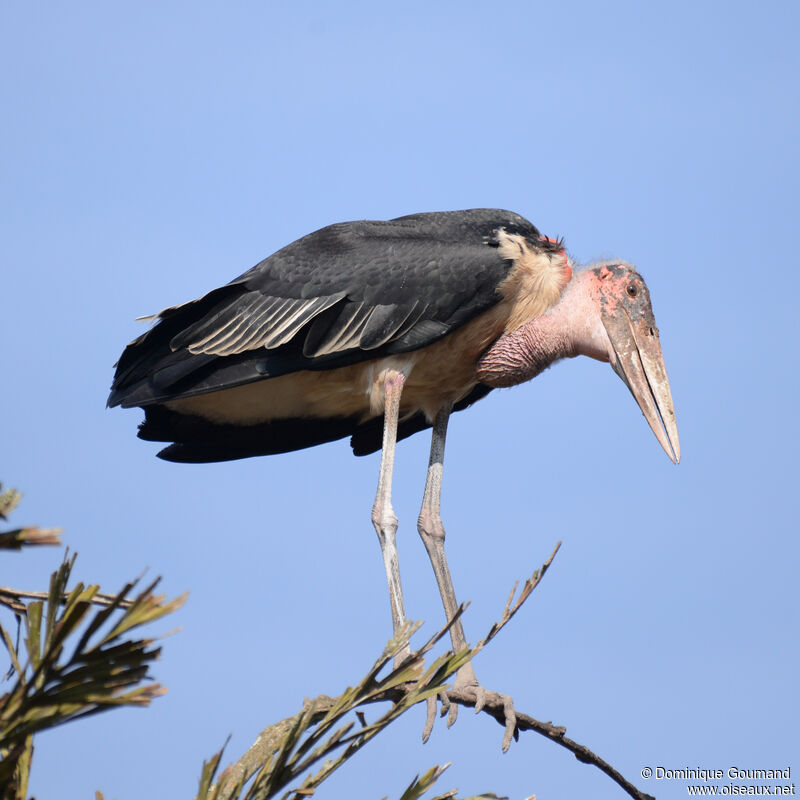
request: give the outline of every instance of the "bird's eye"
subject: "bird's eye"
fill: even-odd
[[[627,286],[626,291],[629,297],[633,298],[637,297],[639,292],[638,287],[632,283]]]

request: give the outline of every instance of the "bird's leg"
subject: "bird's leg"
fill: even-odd
[[[429,463],[422,505],[418,521],[418,530],[429,556],[440,592],[448,621],[455,616],[458,606],[444,549],[445,531],[440,514],[440,505],[445,441],[451,407],[447,406],[439,411],[434,420]],[[456,682],[458,688],[478,685],[472,664],[468,662],[458,671]],[[462,623],[459,618],[451,627],[450,632],[454,653],[463,650],[467,645]],[[456,704],[450,704],[448,726],[455,722],[458,708]],[[429,717],[426,731],[429,735],[428,727],[432,722],[430,711],[435,708],[435,698],[429,701]]]
[[[449,405],[439,410],[434,420],[429,463],[422,506],[418,520],[418,530],[428,553],[442,598],[448,621],[457,614],[458,606],[444,548],[445,531],[440,514],[440,505],[445,442],[451,407]],[[454,686],[456,690],[471,689],[476,695],[475,713],[482,709],[485,702],[485,691],[478,681],[471,662],[467,662],[458,670]],[[506,750],[516,723],[511,697],[502,696],[506,713],[506,735],[503,749]],[[467,645],[462,623],[459,618],[450,628],[451,640],[455,652],[465,649]],[[423,736],[425,742],[430,735],[435,717],[436,699],[430,698],[428,702],[428,713]],[[448,715],[448,728],[457,720],[458,704],[450,703]],[[447,706],[443,699],[443,713]]]
[[[444,451],[447,428],[451,408],[448,406],[438,412],[434,421],[430,455],[422,506],[418,520],[418,530],[428,553],[438,585],[448,621],[455,616],[458,606],[444,548],[445,532],[440,513],[440,505]],[[450,630],[453,647],[456,652],[467,647],[462,624],[459,618],[453,625]]]
[[[392,371],[387,374],[384,383],[385,407],[381,462],[377,492],[372,511],[372,521],[379,539],[388,582],[394,634],[405,621],[404,603],[400,577],[398,555],[396,547],[396,533],[398,522],[391,504],[391,489],[400,402],[405,379],[402,373]],[[394,658],[397,665],[410,651],[408,645]]]

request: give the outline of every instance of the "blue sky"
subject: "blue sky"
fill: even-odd
[[[337,693],[364,673],[391,632],[382,562],[369,518],[379,457],[353,458],[345,442],[278,457],[204,466],[165,464],[135,434],[141,412],[104,409],[114,361],[143,326],[133,318],[202,295],[301,235],[335,221],[479,206],[511,208],[566,243],[576,261],[618,256],[635,262],[649,283],[676,406],[684,461],[676,468],[665,457],[624,386],[606,365],[580,359],[560,364],[525,386],[498,392],[451,422],[444,478],[443,513],[457,594],[471,603],[464,625],[474,643],[501,611],[512,582],[527,577],[563,539],[554,567],[523,611],[474,664],[486,687],[511,693],[519,709],[561,725],[653,795],[683,796],[685,782],[642,781],[641,768],[798,768],[796,422],[798,106],[797,5],[789,2],[560,3],[326,3],[6,3],[1,13],[0,242],[3,288],[3,482],[26,492],[15,521],[61,526],[78,559],[75,576],[113,589],[148,566],[170,595],[192,590],[154,673],[171,691],[149,709],[112,713],[39,737],[32,790],[37,797],[192,797],[202,761],[233,732],[228,754],[239,755],[266,724],[295,712],[305,696]],[[416,773],[436,763],[454,762],[437,787],[542,798],[623,796],[606,777],[532,734],[501,755],[499,725],[468,714],[421,746],[421,711],[411,713],[333,778],[325,797],[396,797]],[[429,443],[424,433],[398,446],[394,497],[407,610],[431,630],[443,621],[440,600],[416,527]],[[42,588],[60,555],[48,550],[4,557],[3,585]]]

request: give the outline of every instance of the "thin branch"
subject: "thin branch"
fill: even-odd
[[[6,606],[18,614],[25,614],[26,606],[23,600],[39,600],[46,601],[49,597],[49,592],[29,592],[0,586],[0,605]],[[96,593],[91,599],[91,604],[103,607],[108,607],[114,604],[117,596],[103,593]],[[59,598],[59,605],[66,605],[69,599],[70,594],[64,591]],[[116,605],[120,608],[128,608],[132,606],[133,600],[123,600]]]
[[[640,791],[613,767],[587,747],[567,737],[565,727],[555,725],[551,722],[542,722],[529,715],[515,709],[518,731],[531,730],[545,737],[573,753],[577,759],[583,763],[594,765],[614,781],[632,797],[638,800],[655,800],[652,796]],[[505,717],[502,694],[487,691],[483,711],[495,719],[501,726],[505,727]],[[476,698],[474,692],[447,690],[446,695],[450,701],[463,706],[475,707]]]
[[[476,646],[473,651],[473,656],[482,650],[485,645],[495,637],[516,614],[538,585],[546,573],[560,548],[562,541],[558,541],[550,555],[539,569],[535,570],[531,577],[526,580],[516,602],[512,607],[512,603],[518,585],[516,582],[510,593],[503,613],[499,621],[494,623],[485,637]]]

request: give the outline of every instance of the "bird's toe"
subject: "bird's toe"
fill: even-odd
[[[518,738],[517,721],[512,698],[508,695],[487,690],[470,674],[458,674],[452,690],[440,692],[438,696],[428,698],[426,702],[426,718],[422,738],[423,742],[427,742],[431,735],[435,721],[437,708],[437,700],[441,702],[440,716],[447,716],[447,728],[451,727],[457,720],[459,702],[471,704],[473,701],[476,714],[487,708],[490,712],[502,708],[504,731],[502,743],[502,752],[508,752],[512,738]],[[450,694],[455,695],[451,700]]]
[[[473,675],[458,673],[453,690],[468,696],[473,695],[475,712],[478,713],[488,707],[502,706],[504,722],[504,733],[502,743],[502,751],[507,752],[510,746],[511,740],[517,735],[517,718],[514,709],[513,700],[509,695],[493,692],[485,689]],[[451,711],[448,717],[448,727],[455,721],[456,715],[452,713],[452,709],[457,707],[456,702],[451,702]]]
[[[432,732],[435,720],[437,708],[436,696],[427,698],[426,705],[426,719],[422,735],[422,742],[427,743]]]
[[[486,690],[482,686],[478,685],[475,689],[476,694],[475,713],[478,714],[484,708],[486,701]]]
[[[511,743],[512,737],[518,737],[517,728],[517,718],[514,710],[512,698],[508,695],[501,695],[505,720],[505,729],[502,744],[502,751],[507,752]]]
[[[448,700],[449,708],[447,711],[447,727],[450,728],[456,722],[458,714],[458,704]],[[445,710],[443,705],[443,714]]]

